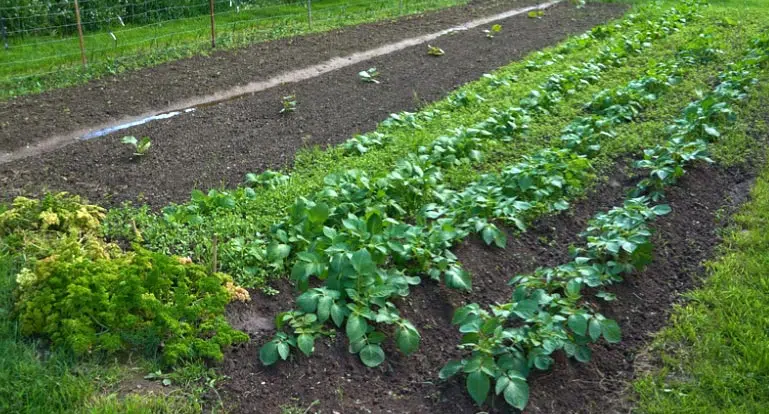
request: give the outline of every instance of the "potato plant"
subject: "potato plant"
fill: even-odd
[[[385,177],[375,180],[360,170],[337,173],[326,178],[325,187],[313,196],[297,200],[285,221],[273,227],[270,245],[283,252],[292,277],[301,291],[296,309],[280,315],[276,321],[281,331],[261,349],[260,358],[268,365],[288,358],[293,347],[309,355],[317,338],[336,326],[347,333],[350,352],[357,353],[366,366],[379,365],[384,359],[381,343],[392,330],[401,352],[410,353],[418,341],[418,330],[399,314],[393,298],[407,296],[411,286],[420,283],[423,276],[442,281],[450,288],[470,290],[470,276],[461,267],[449,248],[475,231],[489,244],[505,246],[505,235],[493,224],[493,220],[503,220],[525,230],[527,223],[540,214],[568,208],[568,200],[583,191],[592,169],[589,158],[576,151],[582,148],[597,152],[601,140],[613,137],[611,127],[631,119],[627,117],[612,117],[602,108],[592,117],[579,119],[563,135],[564,150],[547,150],[527,159],[498,175],[486,175],[462,191],[443,189],[441,170],[447,166],[479,162],[484,140],[512,140],[524,133],[531,113],[551,110],[553,101],[568,99],[574,89],[583,88],[599,79],[602,69],[622,65],[626,56],[642,52],[651,41],[664,35],[666,26],[681,24],[678,10],[666,14],[661,22],[649,23],[649,29],[635,31],[633,37],[621,35],[615,44],[581,67],[572,68],[560,76],[552,76],[528,97],[521,100],[521,107],[493,112],[494,116],[470,128],[459,128],[399,162],[396,169]],[[657,82],[641,82],[632,89],[644,97],[665,91],[666,75]],[[388,118],[389,126],[416,127],[419,118],[413,114],[398,114]],[[456,95],[453,99],[460,104],[470,96]],[[634,104],[628,101],[615,104],[624,107]]]
[[[651,232],[646,223],[671,211],[668,205],[651,203],[664,197],[663,190],[683,174],[685,165],[700,160],[709,161],[706,156],[707,144],[721,136],[716,127],[733,121],[732,105],[745,98],[749,86],[754,83],[753,73],[769,59],[769,48],[756,47],[750,50],[744,60],[731,66],[735,69],[721,75],[721,83],[710,93],[684,108],[682,117],[673,122],[668,131],[668,141],[644,152],[644,159],[635,164],[639,168],[651,170],[649,177],[638,183],[634,198],[628,199],[623,206],[596,215],[581,236],[585,241],[585,246],[572,249],[573,261],[557,267],[537,269],[533,274],[516,276],[510,281],[516,289],[510,302],[492,306],[489,312],[474,303],[456,310],[453,322],[463,334],[460,348],[469,353],[469,358],[447,363],[438,375],[444,380],[461,372],[466,375],[467,390],[477,404],[481,405],[487,400],[493,384],[495,394],[502,396],[510,406],[523,410],[528,402],[527,376],[532,369],[546,370],[553,364],[552,354],[558,350],[582,362],[589,361],[592,351],[587,345],[602,338],[611,343],[621,340],[620,325],[596,312],[582,292],[584,287],[599,289],[622,281],[622,276],[642,267],[651,261]],[[602,291],[596,297],[613,301],[613,296]],[[757,40],[753,45],[761,45],[763,41]],[[608,112],[613,105],[603,109]]]

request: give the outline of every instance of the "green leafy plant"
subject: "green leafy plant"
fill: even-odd
[[[297,106],[296,95],[289,95],[282,98],[282,108],[279,113],[291,113],[296,111]]]
[[[428,50],[427,54],[431,56],[442,56],[446,53],[445,52],[444,50],[438,47],[434,46],[428,44]]]
[[[373,132],[365,135],[358,135],[350,139],[343,144],[342,147],[346,153],[350,154],[354,153],[363,154],[374,148],[380,148],[387,144],[390,140],[389,135],[384,134],[377,132]]]
[[[270,170],[267,170],[259,174],[247,173],[245,179],[245,183],[248,187],[253,188],[262,187],[270,189],[274,189],[280,186],[286,185],[291,180],[289,176],[279,172]]]
[[[133,136],[124,136],[121,141],[124,144],[132,146],[134,149],[133,155],[141,157],[147,154],[152,143],[149,137],[143,137],[137,140],[137,138]]]
[[[22,334],[43,336],[50,339],[54,345],[70,349],[76,354],[133,350],[151,354],[160,350],[166,363],[172,365],[184,360],[199,358],[222,359],[222,347],[247,340],[247,335],[231,328],[224,318],[224,307],[230,300],[230,295],[224,287],[227,278],[220,274],[211,275],[201,266],[181,263],[175,258],[139,249],[134,253],[120,254],[110,258],[94,258],[84,261],[78,241],[70,238],[61,243],[52,256],[38,261],[30,268],[24,268],[19,275],[17,310]]]
[[[377,80],[379,73],[376,68],[369,68],[368,70],[360,71],[358,74],[360,80],[366,83],[371,83],[380,84],[379,80]]]
[[[581,293],[586,286],[597,291],[595,298],[611,301],[617,298],[601,288],[622,281],[622,276],[641,268],[651,261],[651,231],[646,223],[671,211],[668,205],[650,205],[653,199],[661,198],[662,188],[675,182],[682,174],[685,164],[705,159],[704,153],[708,141],[721,137],[715,128],[732,120],[730,103],[744,99],[745,87],[751,83],[751,70],[756,70],[763,56],[769,56],[769,49],[756,48],[748,52],[748,57],[731,67],[741,69],[741,76],[732,70],[719,77],[722,81],[713,91],[685,108],[682,116],[668,128],[668,142],[646,151],[638,166],[652,170],[650,178],[642,180],[637,186],[634,198],[627,199],[622,206],[594,216],[581,236],[586,241],[585,246],[570,249],[571,262],[552,268],[540,268],[530,275],[518,275],[510,281],[516,290],[510,302],[491,306],[488,312],[476,303],[457,309],[453,321],[463,335],[459,348],[469,352],[468,359],[449,361],[440,372],[440,378],[447,379],[461,372],[465,375],[468,393],[478,405],[484,404],[492,387],[511,406],[523,410],[528,401],[528,385],[525,380],[531,369],[548,369],[553,363],[552,353],[559,350],[582,362],[588,361],[593,353],[587,345],[603,337],[609,344],[622,340],[618,323],[595,312],[596,307]],[[568,130],[583,137],[568,137],[567,142],[600,137],[594,128],[570,126]],[[609,118],[608,123],[623,122],[619,117]],[[582,119],[577,122],[583,125],[596,125]],[[572,148],[590,148],[579,144]],[[586,135],[579,131],[593,131]]]
[[[229,277],[219,273],[211,274],[203,267],[178,258],[150,252],[138,247],[135,252],[124,253],[118,246],[104,242],[101,232],[104,210],[99,207],[82,203],[80,198],[63,193],[47,195],[40,200],[17,197],[9,209],[0,214],[0,250],[20,258],[20,271],[16,277],[15,306],[20,332],[24,335],[46,338],[55,346],[70,350],[77,355],[137,351],[149,354],[162,353],[165,363],[172,365],[184,360],[198,358],[222,359],[221,347],[247,340],[248,336],[231,328],[224,318],[224,306],[236,297],[247,298],[247,293],[233,285]]]
[[[490,27],[492,28],[483,30],[483,31],[488,39],[493,39],[496,35],[500,33],[502,29],[502,25],[496,24],[492,26]]]
[[[535,10],[528,12],[528,17],[531,18],[540,19],[545,16],[545,11],[543,10]]]

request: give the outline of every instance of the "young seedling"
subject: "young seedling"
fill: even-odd
[[[502,28],[502,26],[498,24],[494,24],[490,29],[483,30],[483,31],[488,39],[493,39],[497,34],[501,32]]]
[[[282,99],[283,108],[281,109],[280,113],[288,113],[295,112],[297,104],[296,97],[295,95],[287,95],[289,96],[284,96]]]
[[[143,156],[147,154],[151,145],[151,141],[149,137],[143,137],[139,140],[133,136],[126,136],[122,138],[122,143],[125,144],[130,145],[134,147],[134,156]]]
[[[434,46],[432,46],[428,44],[428,55],[435,56],[437,57],[445,54],[444,50],[438,47]]]
[[[358,75],[362,82],[379,84],[380,82],[376,79],[379,75],[379,73],[376,68],[370,68],[370,69],[359,72]]]
[[[541,19],[545,14],[544,10],[533,10],[535,11],[531,11],[528,13],[528,17],[531,18]]]

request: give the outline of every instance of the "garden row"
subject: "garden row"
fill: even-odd
[[[572,39],[558,49],[565,54],[587,49],[606,37],[608,43],[593,61],[552,77],[521,102],[522,108],[492,112],[493,116],[472,128],[464,128],[438,140],[398,163],[398,167],[385,177],[369,178],[359,170],[328,176],[326,187],[309,199],[300,198],[291,209],[289,217],[275,225],[266,239],[251,233],[249,241],[221,234],[221,245],[211,239],[212,260],[208,268],[137,246],[126,252],[103,239],[104,211],[67,194],[49,195],[37,201],[19,197],[0,214],[1,251],[13,257],[12,269],[18,269],[14,305],[22,334],[50,339],[54,345],[78,355],[108,353],[123,350],[141,350],[150,355],[160,351],[166,364],[203,358],[222,359],[222,347],[249,339],[242,333],[232,329],[224,318],[224,308],[230,300],[248,300],[248,294],[218,269],[217,263],[238,263],[238,268],[222,266],[224,270],[247,269],[260,276],[268,272],[280,273],[290,267],[300,285],[338,265],[341,274],[361,273],[354,290],[337,290],[352,302],[356,292],[367,297],[363,303],[380,307],[380,317],[400,326],[399,336],[406,350],[413,350],[419,335],[415,328],[397,316],[397,310],[384,299],[418,281],[417,272],[445,278],[451,287],[470,288],[469,275],[459,267],[449,249],[452,243],[473,230],[502,241],[495,226],[482,219],[450,229],[449,221],[457,223],[473,212],[459,209],[462,195],[442,189],[441,168],[480,159],[484,140],[508,141],[525,131],[530,114],[547,113],[556,102],[597,81],[604,70],[622,65],[628,56],[641,54],[656,40],[675,31],[696,14],[697,7],[689,5],[663,13],[659,19],[647,22],[643,15],[631,16],[621,24],[594,29],[590,34]],[[252,187],[236,190],[239,200],[226,192],[194,193],[191,204],[171,208],[170,218],[180,225],[193,227],[215,211],[232,209],[255,216],[248,202],[259,195]],[[393,116],[383,124],[385,132],[396,129],[413,130],[430,117],[450,117],[439,110],[417,114],[404,113]],[[363,308],[349,318],[350,309],[341,302],[329,304],[328,298],[317,298],[322,319],[326,309],[331,318],[363,323]],[[452,217],[437,217],[442,213],[422,205],[449,196],[457,206]],[[248,177],[253,186],[280,186],[286,181],[280,174],[271,173]],[[451,106],[464,108],[485,98],[462,91],[449,100]],[[393,268],[385,269],[388,254],[393,254],[398,265],[419,261],[410,277]],[[530,71],[539,71],[560,57],[543,55],[527,64]],[[502,91],[516,80],[489,76],[489,87]],[[312,325],[311,315],[299,315],[291,322],[300,327]],[[302,348],[309,351],[313,336],[301,336]],[[354,152],[373,144],[359,137]],[[132,220],[136,242],[144,237]],[[248,273],[238,275],[239,282],[251,280]],[[369,298],[368,288],[380,291]],[[362,357],[378,348],[368,347]],[[414,226],[406,220],[422,220]],[[200,242],[190,237],[189,246]],[[635,27],[630,37],[623,33]],[[512,203],[518,209],[525,203]]]
[[[750,86],[756,83],[755,75],[769,62],[769,39],[764,37],[753,42],[753,47],[743,60],[734,64],[718,78],[722,81],[708,94],[687,106],[680,117],[669,126],[667,141],[644,152],[644,158],[635,164],[636,168],[647,171],[647,177],[639,182],[624,205],[596,215],[581,236],[586,242],[585,247],[574,248],[571,252],[574,261],[552,268],[540,268],[531,274],[515,276],[510,282],[514,289],[512,301],[495,305],[488,312],[475,303],[458,309],[453,320],[463,334],[460,347],[470,352],[469,359],[449,362],[439,374],[445,379],[461,371],[467,375],[467,390],[479,405],[486,401],[493,382],[496,395],[502,395],[508,404],[523,410],[528,399],[527,376],[532,369],[546,370],[553,364],[552,353],[563,350],[569,356],[583,362],[590,360],[591,350],[588,344],[603,338],[609,342],[618,342],[621,337],[618,323],[599,314],[594,298],[612,301],[615,297],[603,289],[623,280],[623,276],[643,267],[651,261],[651,232],[646,223],[671,211],[666,204],[652,204],[664,197],[664,188],[675,183],[684,174],[686,166],[698,161],[711,161],[707,156],[708,144],[720,137],[719,129],[734,120],[733,106],[746,98]]]
[[[217,262],[222,271],[232,274],[239,283],[249,287],[263,285],[267,278],[283,271],[264,265],[275,261],[267,257],[266,247],[271,236],[262,237],[275,222],[286,222],[285,214],[296,198],[323,191],[326,185],[353,170],[363,170],[373,183],[383,178],[401,162],[410,162],[409,153],[416,156],[443,157],[438,166],[445,172],[485,163],[468,163],[469,159],[495,149],[499,143],[515,146],[533,116],[545,118],[544,112],[554,110],[598,81],[605,72],[620,69],[629,57],[638,56],[660,37],[676,32],[683,24],[671,17],[656,21],[647,22],[658,10],[646,10],[617,24],[598,27],[589,34],[571,39],[552,53],[544,54],[520,65],[528,68],[521,74],[504,73],[486,76],[479,87],[462,89],[444,102],[420,112],[395,114],[381,124],[377,132],[356,137],[338,150],[300,155],[300,164],[317,165],[319,156],[328,169],[308,171],[303,165],[289,177],[275,172],[247,176],[247,186],[231,191],[194,192],[191,203],[166,207],[160,216],[132,209],[114,209],[108,218],[107,233],[112,238],[134,239],[134,225],[141,232],[143,245],[153,250],[190,256],[196,261],[211,263],[213,256],[213,235],[219,238]],[[516,79],[539,79],[540,86],[531,91],[518,86]],[[522,102],[508,102],[509,93],[530,95]],[[593,61],[577,65],[569,56],[585,57],[593,55]],[[564,71],[548,79],[544,69],[559,67]],[[455,130],[433,142],[436,136],[444,131],[442,125],[454,126]],[[497,110],[499,104],[522,107],[518,111]],[[412,201],[409,214],[415,213],[413,207],[430,201],[425,199]],[[327,176],[329,169],[340,172]],[[495,140],[483,137],[496,135]],[[410,141],[414,135],[419,141]]]
[[[280,315],[278,324],[292,327],[262,347],[262,361],[268,364],[288,357],[291,345],[311,354],[316,337],[330,332],[330,321],[345,328],[353,350],[368,367],[380,364],[385,356],[380,344],[386,337],[375,325],[395,325],[394,337],[401,351],[408,354],[418,347],[420,335],[415,326],[401,317],[391,298],[404,295],[426,275],[453,288],[470,290],[472,280],[449,249],[471,233],[478,233],[488,244],[505,245],[505,236],[492,221],[501,220],[524,231],[527,223],[542,215],[567,209],[569,200],[583,193],[593,172],[589,156],[600,151],[600,139],[614,137],[613,126],[633,120],[639,111],[675,84],[687,68],[714,58],[707,41],[680,54],[673,63],[652,65],[647,76],[624,87],[598,94],[584,107],[589,116],[578,118],[564,132],[562,149],[545,149],[497,174],[484,175],[461,191],[448,188],[442,178],[446,168],[480,163],[490,143],[515,141],[524,135],[532,118],[549,115],[558,103],[599,82],[606,71],[623,65],[630,56],[642,55],[656,41],[675,32],[697,16],[699,5],[689,2],[650,20],[644,14],[632,15],[620,24],[599,27],[560,46],[557,54],[543,55],[525,64],[532,73],[551,66],[565,55],[606,42],[589,62],[549,76],[512,109],[489,109],[490,117],[471,127],[459,128],[399,160],[389,174],[373,178],[356,169],[326,176],[324,187],[314,195],[297,199],[284,219],[276,222],[265,237],[249,233],[248,238],[209,234],[212,260],[208,269],[136,247],[129,253],[103,241],[101,210],[66,195],[50,195],[38,201],[19,198],[0,218],[4,249],[20,256],[16,306],[24,335],[40,335],[78,354],[126,349],[161,350],[167,364],[198,358],[220,359],[222,347],[248,338],[230,327],[222,317],[227,301],[248,297],[230,278],[217,272],[219,266],[236,275],[237,283],[252,283],[271,273],[289,272],[304,293],[297,299],[299,310]],[[216,212],[229,209],[244,215],[255,215],[248,202],[259,197],[259,187],[280,188],[290,180],[277,172],[247,176],[250,185],[231,193],[213,190],[207,195],[196,191],[190,204],[168,208],[163,218],[183,227],[201,224]],[[452,114],[434,109],[417,113],[395,114],[383,123],[383,133],[356,137],[343,147],[350,153],[365,153],[379,145],[388,145],[388,131],[419,129],[426,120],[450,118]],[[449,97],[449,105],[461,109],[486,99],[478,94],[461,91]],[[488,75],[488,87],[502,93],[516,78]],[[322,287],[308,289],[312,277],[322,280]],[[141,242],[143,234],[132,222],[136,240]],[[202,245],[201,240],[187,238],[187,245]],[[247,234],[251,227],[236,230]]]
[[[562,149],[547,148],[496,174],[484,175],[461,191],[445,188],[442,179],[442,167],[479,161],[482,155],[479,144],[484,140],[514,140],[525,130],[530,113],[548,113],[553,103],[591,81],[598,81],[599,68],[622,63],[624,56],[605,49],[595,60],[562,75],[555,75],[520,102],[521,106],[501,111],[475,127],[458,129],[453,136],[444,136],[398,163],[395,170],[385,177],[373,181],[363,172],[351,171],[327,179],[327,187],[311,198],[300,198],[291,209],[289,219],[272,227],[273,240],[266,243],[265,257],[275,270],[281,270],[291,262],[291,277],[304,292],[297,300],[298,309],[277,316],[278,328],[291,327],[261,348],[260,359],[267,365],[287,359],[293,346],[310,355],[317,337],[332,332],[326,327],[331,323],[344,328],[350,342],[350,352],[359,354],[362,362],[373,368],[386,359],[381,344],[387,337],[383,325],[394,325],[394,338],[401,352],[408,354],[417,350],[421,335],[411,322],[401,317],[392,299],[409,295],[409,286],[419,284],[421,275],[444,281],[449,288],[471,290],[470,276],[459,264],[450,248],[475,231],[486,243],[504,247],[506,240],[502,231],[491,221],[500,220],[525,231],[527,223],[542,215],[568,209],[568,200],[584,192],[592,170],[589,156],[599,151],[601,140],[614,135],[612,127],[633,120],[645,103],[653,101],[674,83],[683,70],[678,63],[658,64],[652,68],[655,75],[642,78],[616,90],[601,93],[584,106],[589,116],[580,117],[564,130]],[[697,49],[678,55],[681,65],[693,65],[709,57],[705,51]],[[620,37],[626,54],[641,51],[627,37]],[[643,32],[640,44],[665,33],[661,30]],[[322,287],[308,289],[312,277],[321,281]],[[662,17],[679,21],[678,10]]]

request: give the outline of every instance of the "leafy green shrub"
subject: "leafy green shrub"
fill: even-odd
[[[230,301],[230,295],[223,285],[228,278],[221,274],[209,275],[203,266],[181,263],[177,259],[138,248],[135,253],[129,253],[110,259],[89,260],[83,257],[76,240],[71,239],[71,243],[63,244],[57,254],[36,262],[34,269],[25,268],[19,273],[17,309],[22,334],[46,336],[56,345],[68,348],[78,355],[99,351],[114,352],[127,349],[142,349],[151,352],[160,347],[165,363],[174,364],[183,359],[200,358],[223,359],[221,347],[248,340],[248,336],[230,327],[223,316],[226,304]]]
[[[83,253],[86,257],[108,257],[110,252],[116,250],[116,246],[105,244],[101,238],[101,220],[105,217],[104,209],[99,206],[84,204],[80,198],[66,193],[49,194],[38,200],[18,196],[8,209],[0,214],[0,252],[13,254],[18,253],[28,261],[47,257],[51,255],[62,238],[71,237],[80,240],[85,249]]]
[[[22,334],[50,339],[54,345],[71,350],[77,355],[99,352],[138,350],[148,353],[161,352],[166,363],[173,364],[186,359],[201,358],[222,359],[222,347],[248,340],[247,335],[232,328],[223,317],[226,304],[234,298],[247,301],[248,293],[232,284],[230,277],[220,273],[209,274],[203,266],[191,264],[189,260],[167,256],[137,247],[135,252],[122,252],[117,245],[105,243],[101,236],[101,222],[105,211],[97,206],[84,204],[79,197],[60,193],[46,196],[39,200],[17,198],[9,209],[0,214],[0,249],[22,258],[21,269],[16,278],[15,309]]]

